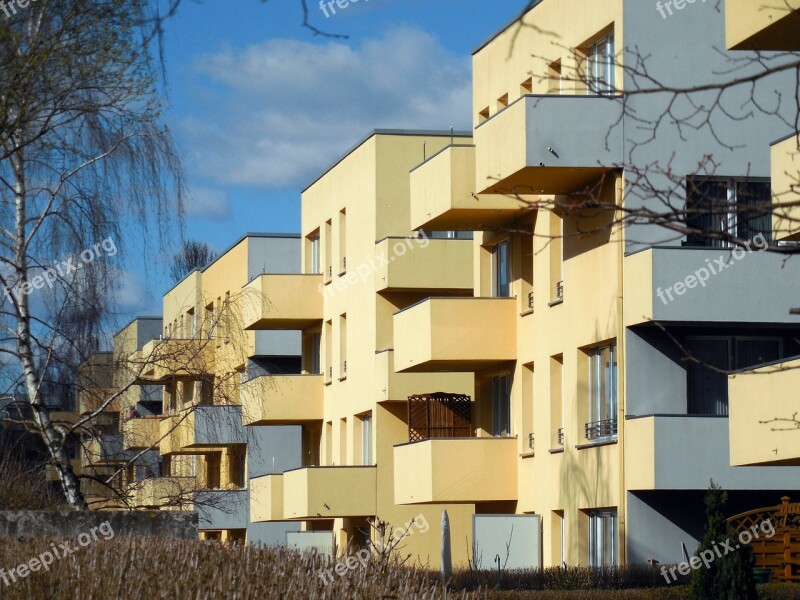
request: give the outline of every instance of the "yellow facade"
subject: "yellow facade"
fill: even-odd
[[[800,38],[797,34],[800,23],[800,2],[796,0],[781,0],[777,2],[769,0],[725,0],[726,32],[726,44],[728,49],[737,50],[755,49],[760,50],[786,50],[795,51],[800,50]]]
[[[774,208],[772,216],[774,236],[776,240],[796,240],[800,235],[800,136],[792,135],[772,145],[771,150],[771,179]]]
[[[800,381],[800,360],[793,360],[734,374],[729,376],[730,428],[730,459],[733,466],[756,465],[800,465],[800,437],[798,433],[798,413],[795,395]]]

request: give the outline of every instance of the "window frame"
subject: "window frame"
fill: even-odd
[[[511,248],[510,239],[507,238],[499,242],[492,247],[492,296],[498,298],[507,298],[512,297],[511,282],[511,275],[512,271],[511,262]],[[505,275],[506,280],[504,284],[500,280],[501,273]],[[504,269],[501,262],[504,255],[505,260]]]
[[[619,557],[618,538],[619,527],[618,518],[618,509],[596,509],[588,511],[589,526],[588,537],[588,564],[592,568],[617,566]],[[606,533],[604,525],[607,516],[611,525],[609,550],[612,556],[606,557]]]
[[[612,342],[593,347],[589,351],[589,423],[597,423],[607,421],[618,422],[619,395],[618,382],[618,364],[617,345],[616,340]],[[587,438],[593,441],[617,438],[617,433]],[[607,366],[603,364],[603,355],[607,349],[609,361]]]
[[[687,176],[685,180],[685,224],[690,227],[694,221],[710,215],[713,220],[725,224],[720,233],[735,238],[744,239],[740,234],[740,218],[745,211],[744,205],[740,205],[740,188],[748,184],[767,184],[768,188],[767,193],[769,200],[768,216],[772,214],[772,200],[771,179],[767,177],[745,177],[697,176]],[[697,197],[698,202],[708,201],[706,212],[699,212],[694,215],[689,215],[692,191],[697,189],[698,185],[693,182],[702,183],[714,183],[725,184],[725,207],[724,214],[720,206],[719,212],[715,212],[715,207],[711,205],[714,199],[706,200],[701,196]],[[721,248],[728,249],[737,246],[726,239],[716,239],[707,237],[708,233],[688,234],[684,245],[699,247]],[[759,231],[747,238],[751,241],[760,233],[764,236],[768,243],[773,244],[771,221],[767,231]],[[699,239],[692,239],[695,235]],[[712,229],[710,233],[716,231]]]

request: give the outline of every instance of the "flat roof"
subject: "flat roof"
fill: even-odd
[[[163,321],[163,316],[148,316],[142,315],[144,316],[137,316],[133,317],[130,321],[114,333],[112,337],[116,337],[118,335],[124,330],[136,321],[139,320],[156,320]]]
[[[301,193],[305,192],[320,180],[357,149],[371,138],[377,135],[402,136],[419,136],[442,137],[452,135],[450,130],[421,130],[399,129],[374,129],[348,150],[311,182],[302,189]],[[452,133],[453,137],[473,137],[473,132],[459,131],[454,130]]]
[[[197,272],[204,272],[225,255],[248,238],[268,238],[291,239],[301,239],[300,233],[280,233],[258,232],[248,232],[243,235],[223,251],[210,263],[202,269],[196,268],[188,273],[165,292],[162,295],[162,297],[168,294],[192,275]]]

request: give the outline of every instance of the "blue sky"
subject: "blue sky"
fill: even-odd
[[[527,0],[361,0],[326,17],[316,0],[309,0],[310,21],[327,32],[348,35],[348,40],[319,37],[303,27],[300,0],[206,0],[202,3],[186,0],[175,17],[166,24],[166,62],[169,108],[163,119],[174,132],[185,161],[189,187],[185,237],[208,242],[216,251],[223,250],[247,231],[298,232],[300,225],[300,191],[307,183],[373,128],[469,128],[471,93],[470,52],[510,20],[527,4]],[[162,265],[148,269],[132,260],[119,294],[121,317],[160,313],[161,296],[171,285]]]

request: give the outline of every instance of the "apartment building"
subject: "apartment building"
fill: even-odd
[[[90,508],[94,510],[110,510],[122,508],[125,504],[124,499],[125,474],[123,470],[129,456],[122,449],[122,437],[119,432],[120,414],[120,398],[107,401],[118,393],[115,382],[114,352],[108,351],[91,354],[78,368],[75,388],[77,411],[68,421],[74,424],[84,417],[100,411],[94,418],[77,432],[80,438],[80,457],[81,490]]]
[[[581,2],[544,0],[476,50],[473,56],[474,133],[472,142],[458,141],[411,171],[411,228],[474,230],[474,298],[430,298],[400,310],[394,317],[394,366],[398,373],[474,373],[473,439],[427,440],[394,448],[395,464],[415,465],[413,476],[395,468],[395,499],[399,504],[453,498],[454,494],[428,494],[442,481],[457,481],[476,504],[496,492],[494,511],[540,516],[542,565],[599,565],[682,561],[682,543],[692,552],[703,535],[703,494],[712,478],[729,492],[733,513],[776,504],[800,471],[730,466],[727,371],[796,355],[800,316],[789,314],[800,293],[799,264],[768,252],[736,250],[720,239],[728,233],[754,242],[775,240],[769,220],[737,208],[745,204],[758,215],[770,198],[770,142],[784,136],[797,108],[777,101],[768,112],[755,110],[750,97],[794,97],[795,83],[783,72],[764,78],[752,89],[730,88],[707,126],[687,124],[685,99],[670,114],[668,85],[685,89],[716,81],[746,49],[726,54],[726,19],[711,3],[695,3],[663,20],[652,3],[616,0],[594,3],[589,12]],[[625,210],[648,209],[660,212],[679,205],[674,218],[689,229],[707,230],[707,236],[678,233],[643,219],[619,222]],[[717,260],[725,264],[701,285],[687,278]],[[694,94],[694,105],[714,106],[715,90]],[[762,396],[752,382],[746,397]]]
[[[800,358],[794,357],[789,360],[780,360],[730,375],[728,382],[730,401],[730,457],[732,465],[795,466],[800,465],[800,438],[797,434],[797,412],[793,394],[800,384]],[[800,51],[800,2],[793,0],[779,5],[758,7],[749,3],[727,0],[727,48],[735,50],[780,51]],[[800,222],[798,212],[800,200],[800,137],[795,130],[770,143],[772,196],[774,205],[772,222],[775,240],[795,242],[800,238]],[[794,301],[792,308],[800,307],[800,302]]]
[[[443,132],[374,130],[302,192],[302,273],[293,275],[263,274],[247,286],[261,302],[248,304],[244,326],[257,331],[294,330],[303,334],[303,362],[301,375],[266,378],[261,389],[243,398],[244,413],[257,423],[276,424],[298,423],[303,428],[303,467],[252,480],[251,515],[254,521],[293,521],[302,523],[303,531],[292,538],[293,545],[341,551],[363,547],[371,541],[378,547],[396,546],[399,552],[436,567],[440,558],[440,522],[445,509],[457,534],[468,531],[476,508],[474,500],[429,501],[424,505],[405,505],[395,502],[399,469],[412,477],[418,465],[397,465],[393,445],[409,442],[409,396],[443,392],[469,397],[473,396],[473,374],[396,374],[393,313],[431,296],[464,297],[472,295],[472,235],[430,230],[421,235],[410,230],[408,170],[465,136]],[[459,562],[466,562],[466,539],[453,537],[453,552]],[[409,533],[400,544],[398,531]]]
[[[295,524],[253,524],[249,517],[250,478],[300,465],[301,455],[300,427],[250,426],[242,409],[242,396],[250,381],[259,381],[262,377],[296,373],[300,367],[300,334],[288,331],[248,331],[243,328],[242,309],[249,300],[244,288],[263,272],[286,274],[297,272],[300,262],[300,243],[297,235],[248,233],[203,270],[194,270],[163,296],[163,326],[158,337],[128,356],[129,373],[140,385],[162,385],[163,394],[160,418],[152,420],[136,406],[137,414],[123,424],[126,448],[135,450],[157,445],[162,460],[160,476],[143,479],[133,494],[135,505],[147,508],[197,509],[201,538],[274,544],[286,542],[286,533],[300,528]]]

